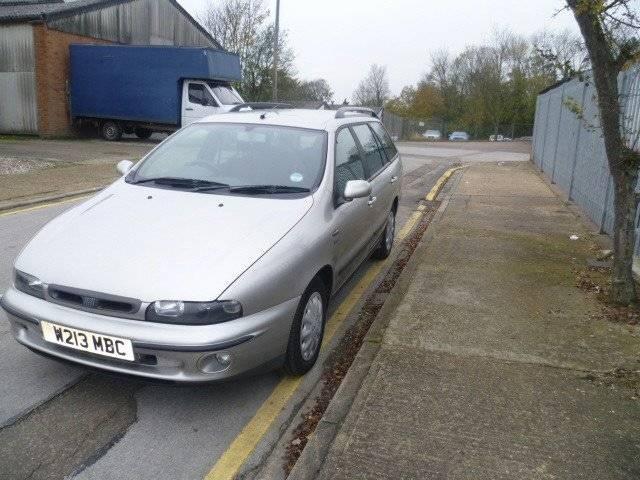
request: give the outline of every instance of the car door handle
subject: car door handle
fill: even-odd
[[[193,108],[189,107],[185,108],[186,111],[193,111]]]
[[[390,183],[394,183],[396,182],[398,178],[397,176],[393,176],[392,178],[391,176]]]
[[[373,205],[377,200],[377,197],[375,196],[373,196],[369,198],[368,203],[369,206]]]

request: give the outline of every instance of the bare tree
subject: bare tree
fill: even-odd
[[[552,32],[546,31],[535,34],[532,39],[535,51],[540,60],[543,65],[552,67],[553,73],[558,80],[571,77],[576,73],[584,70],[588,68],[588,58],[581,37],[567,29],[557,32]]]
[[[635,236],[634,225],[638,200],[635,193],[640,163],[640,153],[634,150],[636,139],[629,140],[630,132],[625,131],[621,105],[621,97],[618,87],[618,78],[621,71],[640,59],[640,42],[638,35],[640,24],[637,3],[632,0],[566,0],[579,26],[590,59],[595,87],[597,92],[600,121],[609,168],[614,184],[614,255],[611,300],[616,303],[626,305],[637,302],[636,290],[632,272],[632,264]]]
[[[268,18],[269,12],[264,5],[263,0],[223,0],[216,3],[210,3],[200,19],[205,28],[211,32],[212,36],[222,44],[224,48],[239,55],[242,60],[246,58],[250,50],[255,44],[259,34],[264,28],[263,24]]]
[[[372,64],[368,74],[360,83],[354,92],[353,97],[355,103],[361,105],[376,107],[382,107],[389,98],[391,94],[387,74],[386,67],[375,64]]]
[[[273,81],[274,39],[274,27],[269,21],[269,11],[265,6],[263,0],[219,0],[210,3],[200,21],[226,49],[240,56],[242,68],[242,80],[238,88],[246,99],[255,101],[271,99]],[[283,91],[297,84],[293,77],[294,73],[293,63],[294,57],[292,50],[286,46],[287,32],[281,31],[278,40],[278,75]]]

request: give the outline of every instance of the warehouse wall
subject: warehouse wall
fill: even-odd
[[[168,0],[135,0],[129,2],[50,21],[46,24],[0,25],[0,92],[4,93],[0,99],[0,133],[38,133],[44,136],[64,136],[72,133],[68,108],[68,82],[69,60],[68,46],[72,43],[114,43],[148,45],[199,46],[219,48],[218,44],[203,33],[193,21]]]
[[[33,36],[34,42],[37,101],[38,131],[41,136],[65,136],[72,133],[68,99],[69,45],[73,43],[112,43],[106,41],[62,32],[50,29],[43,24],[33,26]]]
[[[0,93],[0,133],[37,133],[38,129],[36,102],[35,68],[32,27],[28,25],[10,25],[0,27]]]

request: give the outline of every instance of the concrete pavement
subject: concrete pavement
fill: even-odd
[[[640,342],[637,328],[600,319],[602,307],[594,296],[576,288],[576,271],[584,268],[601,240],[554,194],[528,163],[486,163],[474,163],[453,179],[439,213],[400,278],[389,308],[376,320],[385,331],[377,354],[368,364],[358,356],[343,386],[360,372],[367,372],[325,459],[301,458],[290,478],[351,479],[411,479],[432,478],[463,479],[631,479],[640,478],[640,411],[637,397]],[[327,412],[329,422],[334,421],[348,394],[341,387]],[[578,241],[568,239],[573,233],[580,237]]]

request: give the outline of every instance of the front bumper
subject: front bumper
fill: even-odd
[[[30,348],[48,355],[94,368],[155,379],[180,382],[202,382],[225,379],[245,373],[282,357],[286,351],[290,329],[299,301],[297,297],[258,313],[220,324],[199,326],[162,324],[93,314],[48,302],[11,288],[3,295],[0,305],[6,310],[13,334],[17,341]],[[60,325],[132,340],[135,360],[131,362],[78,351],[44,341],[39,321],[47,321]],[[217,353],[230,353],[232,362],[226,367],[217,364],[213,356]]]

